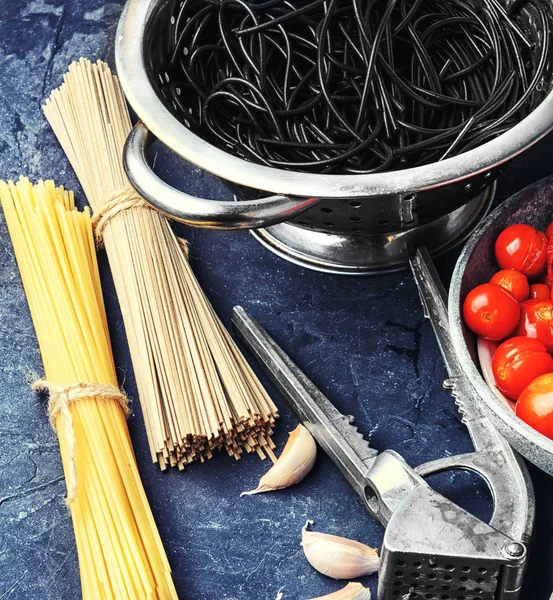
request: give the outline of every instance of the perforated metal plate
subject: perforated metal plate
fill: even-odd
[[[498,585],[499,567],[493,564],[448,561],[443,563],[421,558],[417,560],[398,558],[397,563],[388,566],[393,572],[390,585],[381,590],[380,598],[384,600],[493,600]]]

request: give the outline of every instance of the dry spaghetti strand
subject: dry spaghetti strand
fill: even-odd
[[[239,458],[244,451],[255,452],[263,458],[274,447],[270,438],[278,412],[215,314],[192,272],[186,255],[164,216],[153,210],[132,190],[123,168],[121,158],[124,144],[131,127],[127,107],[117,79],[105,63],[82,59],[70,66],[62,86],[53,92],[44,107],[45,114],[73,166],[95,214],[98,235],[106,247],[124,320],[148,436],[152,459],[165,468],[170,465],[182,468],[189,462],[210,458],[216,449],[225,448],[230,455]]]
[[[80,564],[83,600],[177,600],[177,595],[172,581],[170,568],[138,473],[126,422],[126,404],[124,396],[118,389],[99,276],[89,209],[79,213],[74,206],[73,194],[49,181],[41,182],[34,186],[24,177],[16,183],[0,182],[0,198],[29,304],[44,364],[46,381],[37,382],[37,388],[49,388],[51,395],[51,417],[59,439],[62,460],[71,502],[70,506]]]

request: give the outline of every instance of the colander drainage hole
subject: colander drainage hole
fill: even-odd
[[[356,209],[361,207],[361,202],[357,201],[353,201],[351,202],[350,203],[350,207],[355,208],[357,208]]]
[[[322,209],[321,207],[321,211],[325,213],[330,214],[333,212],[333,209],[327,207],[323,207]]]
[[[388,220],[382,220],[378,221],[378,224],[383,226],[386,225],[387,225],[391,222]]]
[[[350,219],[349,220],[353,222],[360,222],[361,220],[361,218],[359,217],[350,217]]]

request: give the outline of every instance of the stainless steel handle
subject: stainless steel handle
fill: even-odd
[[[293,218],[319,202],[319,198],[304,198],[276,195],[261,199],[236,202],[203,199],[192,196],[176,189],[162,181],[153,171],[149,165],[146,156],[146,150],[156,138],[143,123],[138,122],[127,138],[123,154],[123,165],[131,183],[143,198],[168,217],[191,226],[225,230],[238,229],[248,229],[266,227]]]

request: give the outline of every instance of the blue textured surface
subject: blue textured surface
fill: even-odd
[[[220,315],[228,325],[232,306],[240,303],[256,316],[342,411],[356,415],[359,427],[377,449],[394,448],[413,464],[471,449],[450,397],[441,390],[445,371],[430,327],[423,319],[415,286],[409,273],[358,279],[329,276],[303,270],[271,255],[245,233],[187,231],[183,233],[192,242],[193,268]],[[300,546],[301,529],[307,518],[315,521],[315,528],[379,546],[383,531],[368,515],[326,456],[320,456],[312,474],[296,488],[274,494],[240,499],[239,492],[253,487],[269,465],[249,456],[238,463],[223,455],[186,471],[162,473],[150,463],[140,409],[137,402],[129,424],[144,484],[172,565],[180,597],[192,600],[273,600],[281,587],[286,599],[304,600],[328,593],[343,585],[319,575],[307,564]],[[4,221],[0,213],[0,599],[66,600],[80,597],[77,557],[69,514],[62,503],[65,492],[57,441],[47,422],[45,408],[26,384],[25,373],[42,370],[40,356]],[[112,60],[114,33],[122,2],[42,0],[0,0],[0,177],[50,178],[81,191],[39,108],[49,90],[58,85],[69,62],[82,56]],[[523,600],[546,600],[553,587],[551,532],[553,525],[551,479],[532,467],[538,502],[536,537]],[[548,140],[517,160],[504,174],[500,187],[499,199],[552,172]],[[117,366],[128,393],[136,399],[136,390],[118,306],[105,260],[100,257]],[[484,516],[490,511],[482,483],[460,473],[434,479],[437,487],[460,503]],[[210,195],[227,194],[214,179],[163,155],[157,159],[161,174],[191,192]],[[295,421],[281,398],[274,397],[283,411],[275,440],[280,448]],[[456,259],[454,252],[437,263],[446,281]],[[364,582],[375,590],[376,577]]]

